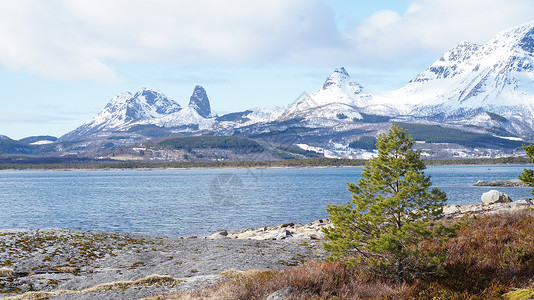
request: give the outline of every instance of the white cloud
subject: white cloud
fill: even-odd
[[[436,58],[462,40],[485,42],[495,33],[531,19],[534,3],[530,0],[413,0],[404,14],[386,10],[377,11],[365,20],[354,20],[355,26],[337,29],[335,12],[320,0],[198,0],[194,1],[156,0],[149,1],[141,0],[19,0],[0,2],[0,65],[7,69],[26,72],[60,80],[83,79],[113,81],[121,78],[113,68],[114,64],[132,63],[183,66],[253,66],[302,64],[316,66],[332,66],[346,65],[376,68],[412,66],[423,57]],[[350,11],[343,11],[344,16],[350,15]]]
[[[397,64],[408,61],[408,63],[416,61],[422,57],[432,55],[436,59],[444,52],[450,49],[463,40],[467,40],[479,43],[485,43],[496,33],[533,19],[534,2],[530,0],[510,0],[506,1],[496,0],[450,0],[446,1],[438,0],[413,0],[402,16],[393,11],[378,11],[356,26],[346,32],[350,44],[355,54],[354,61],[369,64],[393,63]]]
[[[151,1],[133,0],[67,0],[45,1],[22,0],[18,1],[3,1],[0,5],[0,38],[8,47],[0,47],[0,64],[10,69],[27,71],[57,79],[93,79],[112,80],[118,77],[109,66],[109,62],[131,62],[185,64],[234,64],[255,63],[264,60],[282,60],[291,56],[307,55],[307,51],[319,51],[323,48],[335,47],[339,38],[333,13],[326,5],[317,0],[263,0],[259,1],[237,0],[222,1],[216,0],[182,1],[160,0]]]

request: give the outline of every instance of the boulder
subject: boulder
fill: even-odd
[[[284,229],[274,237],[271,239],[276,240],[280,240],[293,237],[293,235],[291,231]]]
[[[523,199],[522,199],[514,201],[513,204],[515,206],[527,206],[532,205],[534,204],[532,200],[533,199],[527,198]]]
[[[450,206],[445,206],[443,210],[443,213],[446,215],[454,214],[456,213],[460,213],[461,211],[460,206],[458,205],[452,205]]]
[[[311,240],[320,240],[324,238],[325,236],[325,234],[321,232],[320,232],[316,234],[310,234],[309,237]]]
[[[499,191],[495,190],[490,190],[482,195],[481,198],[482,202],[487,205],[489,204],[500,203],[508,203],[512,202],[512,199],[507,195]]]
[[[229,238],[228,236],[228,232],[225,230],[221,230],[219,231],[214,233],[208,236],[208,239],[222,239]]]

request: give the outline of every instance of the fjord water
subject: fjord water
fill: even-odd
[[[305,223],[328,216],[325,211],[326,204],[341,204],[350,199],[350,194],[346,189],[346,182],[356,182],[360,177],[362,167],[346,168],[262,169],[198,169],[67,171],[0,171],[0,229],[27,228],[56,228],[145,234],[171,237],[196,235],[204,236],[223,228],[229,230],[280,224],[286,222]],[[496,189],[508,194],[514,200],[530,197],[530,188],[504,188],[474,187],[473,183],[479,180],[515,179],[527,166],[510,165],[488,166],[429,166],[424,174],[430,175],[434,185],[446,191],[448,196],[448,204],[480,204],[480,195],[491,189]]]

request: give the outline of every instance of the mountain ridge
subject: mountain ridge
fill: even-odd
[[[336,68],[316,91],[297,102],[280,108],[254,108],[221,116],[214,113],[205,89],[199,85],[195,86],[188,105],[183,107],[155,89],[145,88],[135,93],[123,92],[114,97],[99,114],[73,131],[59,138],[66,141],[88,140],[95,144],[91,149],[111,149],[157,137],[171,137],[177,135],[236,135],[264,139],[266,143],[298,145],[304,149],[320,149],[325,153],[355,153],[348,146],[362,136],[375,135],[385,131],[391,122],[406,122],[442,127],[506,139],[534,140],[534,21],[498,33],[485,44],[479,44],[463,41],[445,53],[425,70],[399,89],[382,93],[372,93],[352,78],[344,67]],[[122,136],[111,142],[107,141],[113,134]]]

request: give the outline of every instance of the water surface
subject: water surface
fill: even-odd
[[[346,182],[356,182],[360,177],[361,167],[345,168],[263,169],[194,169],[81,171],[0,171],[0,229],[17,228],[59,228],[134,233],[167,236],[205,235],[223,228],[230,230],[279,224],[285,222],[307,222],[326,217],[325,205],[345,203],[351,197],[346,188]],[[514,179],[526,166],[500,166],[445,166],[429,167],[425,173],[431,176],[433,183],[447,192],[449,204],[470,204],[479,203],[481,194],[491,189],[498,189],[508,194],[515,200],[532,196],[529,188],[492,188],[471,186],[478,180]]]

